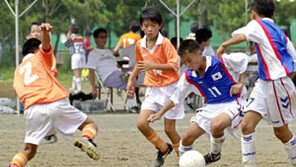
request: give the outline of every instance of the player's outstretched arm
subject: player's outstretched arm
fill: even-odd
[[[52,29],[52,26],[48,23],[42,23],[40,27],[40,28],[42,32],[42,49],[45,50],[49,50],[50,48],[50,33]]]
[[[165,105],[160,111],[160,112],[155,114],[151,114],[148,119],[149,122],[154,122],[155,120],[159,120],[168,110],[172,109],[175,105],[173,101],[172,100],[168,100],[168,101]]]
[[[226,51],[227,47],[233,45],[246,41],[247,41],[246,35],[244,34],[238,34],[227,41],[223,42],[217,50],[217,54],[216,52],[217,57],[221,60],[221,58],[222,54]]]

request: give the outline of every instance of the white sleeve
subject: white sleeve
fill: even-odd
[[[182,105],[186,97],[192,92],[193,92],[198,95],[202,95],[201,94],[197,88],[193,85],[188,82],[185,77],[185,73],[183,73],[183,74],[180,78],[177,85],[177,88],[174,93],[170,98],[170,100],[176,105],[174,106],[178,106]]]
[[[262,33],[261,35],[259,31],[260,30],[262,29],[258,23],[254,20],[250,21],[245,27],[240,28],[236,30],[231,34],[232,36],[233,37],[240,34],[244,34],[246,37],[247,41],[251,41],[253,42],[260,43],[262,37]]]
[[[99,59],[96,59],[96,52],[97,51],[93,50],[91,51],[90,52],[88,57],[88,61],[86,65],[86,68],[91,69],[96,69],[98,64],[97,60]]]
[[[222,58],[225,64],[226,68],[230,69],[235,72],[241,74],[246,71],[247,67],[249,62],[248,57],[245,53],[232,53],[230,54],[223,54]]]
[[[294,71],[296,71],[296,52],[294,46],[288,37],[287,38],[287,49],[289,54],[293,57],[294,63]]]

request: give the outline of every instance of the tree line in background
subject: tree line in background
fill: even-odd
[[[19,22],[20,32],[20,45],[22,45],[29,30],[30,25],[32,21],[49,22],[54,26],[53,33],[57,34],[62,33],[67,33],[69,27],[73,21],[78,24],[81,30],[91,29],[96,25],[104,27],[110,32],[112,31],[118,36],[127,31],[130,21],[135,20],[139,20],[139,14],[144,7],[154,5],[161,11],[165,24],[176,18],[157,0],[39,0],[25,15],[21,17]],[[197,0],[186,12],[181,18],[181,25],[183,20],[194,20],[200,24],[200,27],[214,26],[217,33],[224,36],[228,35],[235,29],[244,25],[249,19],[249,9],[247,16],[245,5],[249,0]],[[0,66],[15,66],[14,62],[15,58],[13,49],[15,48],[15,18],[8,8],[4,1],[0,1],[0,59]],[[293,18],[295,17],[296,2],[292,3],[287,0],[283,0],[280,2],[276,2],[276,13],[275,18],[277,24],[289,27]],[[34,0],[21,0],[18,5],[21,12]],[[176,11],[176,0],[163,0],[172,10]],[[193,0],[180,0],[182,10]],[[15,0],[7,0],[13,8]]]

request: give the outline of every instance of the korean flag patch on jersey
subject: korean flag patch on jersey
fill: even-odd
[[[213,80],[216,81],[222,78],[222,74],[219,72],[216,73],[212,75],[211,75]]]

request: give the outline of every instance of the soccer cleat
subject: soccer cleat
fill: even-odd
[[[53,143],[57,142],[57,136],[54,134],[50,135],[43,138],[48,142],[46,143]]]
[[[220,160],[221,156],[221,153],[216,154],[212,153],[207,153],[209,154],[204,155],[204,157],[206,165],[208,165],[219,160]]]
[[[167,143],[168,147],[168,150],[164,152],[162,152],[159,150],[157,154],[157,157],[155,161],[154,167],[159,167],[163,165],[164,164],[164,160],[168,155],[169,154],[172,152],[173,148],[171,144]]]
[[[87,139],[81,138],[83,139],[76,139],[74,143],[74,147],[75,146],[79,148],[83,151],[86,152],[87,155],[91,158],[95,160],[99,160],[100,158],[100,154],[98,150],[97,151],[97,146],[93,141],[92,139]]]

